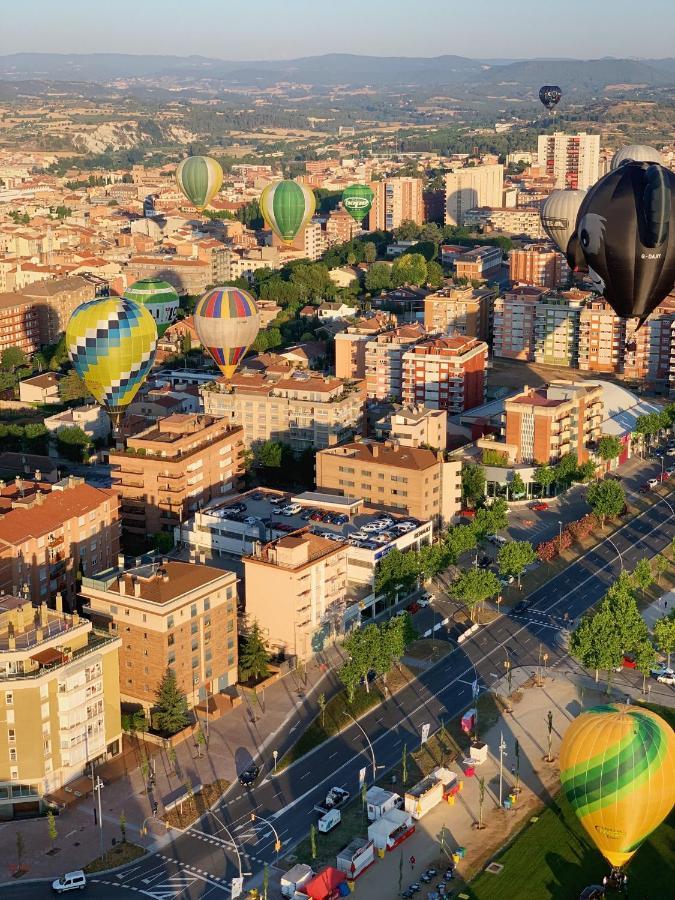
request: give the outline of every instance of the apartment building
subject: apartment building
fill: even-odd
[[[106,296],[108,292],[108,283],[103,279],[92,276],[75,275],[62,278],[49,279],[35,283],[23,289],[20,293],[37,309],[39,322],[40,344],[49,344],[57,342],[64,333],[68,322],[75,309],[82,304],[101,296]]]
[[[449,415],[457,414],[484,403],[487,383],[486,375],[488,352],[487,344],[474,338],[450,337],[433,339],[419,343],[403,354],[403,382],[402,397],[405,404],[421,404],[434,409],[446,409]]]
[[[502,260],[502,250],[498,247],[484,246],[475,248],[457,256],[454,261],[457,278],[465,278],[470,281],[485,280],[498,276],[501,272]]]
[[[402,446],[430,448],[434,450],[444,450],[447,444],[447,411],[440,409],[430,409],[421,405],[400,407],[383,421],[376,423],[375,430],[391,440],[395,441]]]
[[[5,349],[11,347],[18,347],[27,354],[31,354],[38,350],[40,345],[40,324],[37,307],[29,300],[16,292],[0,293],[0,353]]]
[[[501,207],[503,195],[503,166],[499,164],[458,168],[445,175],[445,225],[463,225],[466,211],[482,207]]]
[[[622,371],[624,360],[628,355],[625,348],[626,338],[626,322],[618,316],[604,299],[589,299],[579,315],[579,335],[578,366],[580,370],[602,373],[616,373]]]
[[[535,345],[535,320],[538,301],[545,293],[542,288],[525,286],[513,288],[494,300],[493,339],[493,356],[530,361],[534,361]]]
[[[534,340],[535,348],[534,357],[536,362],[551,365],[578,368],[580,315],[586,301],[592,297],[592,293],[573,289],[556,294],[545,294],[536,305]]]
[[[210,259],[198,258],[186,258],[178,255],[160,254],[156,256],[135,256],[130,259],[125,271],[126,277],[129,284],[141,279],[159,277],[173,286],[180,294],[199,295],[205,292],[208,286],[213,283],[212,278],[212,265]]]
[[[326,377],[305,371],[296,371],[289,375],[272,372],[261,373],[248,370],[238,372],[228,381],[221,379],[203,388],[201,394],[206,413],[242,430],[243,443],[249,448],[253,442],[272,440],[286,442],[297,452],[312,448],[318,449],[350,439],[362,429],[365,388],[362,382]]]
[[[152,535],[163,531],[170,532],[201,504],[235,489],[242,471],[241,454],[243,447],[242,430],[221,419],[190,413],[176,413],[158,421],[127,440],[124,448],[111,450],[109,454],[113,485],[119,491],[123,526],[130,535]]]
[[[369,318],[362,318],[352,325],[348,326],[346,330],[335,335],[334,339],[335,353],[335,373],[337,378],[352,379],[364,379],[366,375],[366,350],[368,342],[379,334],[392,329],[392,321],[384,314],[378,314]]]
[[[272,247],[277,249],[282,256],[290,251],[297,251],[293,256],[314,261],[319,260],[328,248],[328,240],[326,232],[321,226],[320,222],[312,220],[298,233],[293,241],[289,243],[284,242],[273,232],[272,237]]]
[[[601,386],[568,382],[554,382],[543,388],[533,389],[526,386],[521,393],[506,400],[504,433],[506,444],[515,449],[515,462],[521,463],[547,464],[556,462],[567,453],[575,454],[580,465],[589,458],[589,447],[600,439],[604,410]]]
[[[74,609],[78,574],[90,575],[113,562],[119,551],[120,528],[118,495],[114,490],[97,488],[84,483],[82,479],[71,477],[36,492],[13,498],[12,508],[0,518],[0,591],[16,594],[26,586],[31,596],[38,602],[50,602],[59,593],[69,608]]]
[[[340,204],[337,208],[329,213],[326,220],[325,233],[326,239],[328,246],[344,243],[350,241],[361,232],[361,226]]]
[[[544,169],[547,176],[552,176],[555,180],[555,189],[587,189],[597,181],[599,176],[600,135],[581,133],[574,135],[557,132],[553,134],[543,134],[538,136],[538,165]]]
[[[436,525],[449,523],[461,508],[461,460],[445,462],[442,454],[426,449],[404,446],[391,439],[382,443],[363,440],[317,452],[316,463],[317,490],[340,495],[353,499],[363,498],[368,505],[391,512],[404,513],[422,521],[433,521]]]
[[[672,376],[671,358],[672,326],[675,321],[675,296],[669,295],[650,315],[642,327],[637,330],[638,322],[635,318],[626,320],[625,325],[626,342],[623,354],[623,372],[626,378],[640,382],[641,387],[660,393],[668,393]]]
[[[26,592],[20,596],[6,594],[0,597],[0,821],[37,814],[42,810],[44,798],[91,770],[91,765],[117,755],[121,748],[121,731],[118,654],[121,643],[119,637],[97,632],[86,619],[63,612],[59,597],[56,610],[49,609],[44,601],[34,605]]]
[[[385,399],[401,400],[403,385],[403,356],[409,349],[426,336],[426,331],[422,325],[416,324],[404,325],[379,334],[366,343],[365,352],[366,390],[369,399]]]
[[[419,225],[424,224],[423,180],[419,178],[409,177],[394,177],[371,183],[370,187],[374,192],[374,200],[368,217],[370,230],[384,229],[389,231],[400,226],[405,221],[411,221]]]
[[[486,234],[499,233],[516,236],[523,236],[536,241],[545,240],[547,236],[541,223],[539,206],[533,208],[491,207],[482,207],[467,211],[464,215],[464,225],[468,227],[477,227],[483,229]]]
[[[520,249],[511,250],[509,254],[509,276],[512,284],[531,285],[540,286],[550,290],[564,286],[570,281],[570,269],[564,256],[552,247],[542,244],[532,244]]]
[[[246,596],[246,612],[249,623],[257,621],[272,651],[307,660],[331,637],[331,621],[342,618],[347,586],[347,543],[325,539],[304,529],[256,547],[254,554],[244,558],[244,576]]]
[[[205,701],[208,696],[235,684],[237,680],[237,580],[234,572],[195,563],[166,560],[128,569],[114,567],[82,581],[82,593],[86,600],[85,611],[98,627],[121,639],[119,692],[122,702],[139,703],[148,711],[154,706],[158,687],[168,668],[174,671],[180,689],[185,692],[190,706]]]
[[[494,290],[476,289],[469,286],[463,287],[450,285],[426,296],[424,300],[424,325],[427,331],[475,338],[485,341],[490,340],[492,329]]]

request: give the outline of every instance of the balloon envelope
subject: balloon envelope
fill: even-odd
[[[589,709],[577,717],[568,728],[561,745],[560,754],[561,783],[567,798],[584,828],[600,851],[612,866],[619,867],[628,861],[647,837],[668,815],[675,801],[675,733],[663,719],[649,710],[612,704]]]
[[[561,98],[562,94],[561,87],[554,85],[543,85],[539,91],[539,98],[542,103],[548,110],[552,110],[557,105]]]
[[[125,297],[108,297],[87,302],[75,309],[66,328],[65,338],[68,354],[75,369],[94,398],[113,416],[118,417],[132,401],[148,374],[154,361],[157,337],[157,330],[154,320],[146,308]]]
[[[260,329],[260,316],[253,297],[246,291],[232,287],[217,287],[205,293],[198,302],[194,314],[194,324],[201,343],[208,351],[226,378],[231,378]]]
[[[169,325],[175,321],[179,306],[179,297],[173,286],[167,282],[156,278],[148,278],[136,281],[125,291],[124,296],[146,307],[152,316],[156,323],[159,336],[163,335]]]
[[[587,265],[605,282],[604,295],[617,314],[622,317],[639,317],[641,324],[672,289],[675,282],[675,175],[658,164],[627,162],[600,179],[588,192],[579,209],[575,234],[570,242],[569,261],[573,268],[581,253]]]
[[[291,243],[299,232],[305,227],[314,214],[316,203],[313,191],[303,184],[290,180],[282,180],[267,185],[263,190],[260,200],[260,209],[266,223],[282,242]]]
[[[556,245],[561,252],[567,253],[569,242],[575,230],[578,210],[586,194],[585,190],[570,189],[564,190],[553,190],[543,204],[540,215],[542,226],[549,237]]]
[[[205,156],[193,156],[180,161],[176,171],[176,179],[179,187],[186,197],[199,212],[203,211],[220,190],[223,180],[223,172],[221,166],[215,159]]]
[[[359,223],[367,216],[372,206],[374,194],[371,188],[367,185],[357,184],[353,184],[344,189],[342,196],[342,202],[344,207],[351,216]]]
[[[618,150],[614,155],[611,162],[611,170],[618,168],[621,164],[628,161],[643,162],[663,163],[661,155],[655,148],[644,145],[629,145]]]

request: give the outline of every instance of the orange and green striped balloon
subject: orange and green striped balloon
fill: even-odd
[[[560,752],[561,783],[566,796],[584,828],[600,851],[613,867],[620,867],[628,861],[647,837],[669,814],[675,802],[675,733],[661,717],[647,709],[615,704],[608,704],[589,709],[572,722],[563,739]]]

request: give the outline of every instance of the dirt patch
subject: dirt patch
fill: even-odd
[[[143,848],[135,844],[124,841],[114,846],[102,857],[98,857],[84,867],[84,872],[90,874],[103,871],[124,865],[146,855],[147,851]]]
[[[200,791],[187,798],[175,808],[164,814],[163,821],[170,827],[186,828],[205,813],[224,793],[230,787],[230,782],[224,779],[219,779],[202,787]]]

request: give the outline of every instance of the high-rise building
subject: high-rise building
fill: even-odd
[[[424,338],[426,334],[425,329],[418,323],[403,326],[383,332],[367,342],[365,352],[366,389],[368,398],[384,400],[390,399],[400,400],[402,396],[403,355],[413,345]]]
[[[616,373],[622,370],[625,352],[626,333],[625,321],[619,317],[605,300],[600,298],[588,300],[580,313],[579,322],[579,340],[578,365],[580,370],[603,373]]]
[[[288,243],[284,242],[274,232],[272,236],[272,247],[277,249],[283,255],[284,251],[294,250],[299,252],[299,257],[315,261],[319,259],[328,248],[327,232],[322,229],[320,222],[311,220],[296,236],[292,242]]]
[[[464,215],[467,210],[482,207],[501,207],[503,199],[503,166],[499,164],[490,164],[456,169],[445,175],[445,225],[464,225]]]
[[[328,246],[335,244],[345,243],[351,240],[361,232],[361,226],[340,204],[338,208],[330,212],[326,220],[325,234]]]
[[[538,302],[545,292],[543,288],[525,286],[513,288],[494,300],[493,339],[493,356],[528,361],[534,361],[535,345],[535,321]]]
[[[564,286],[569,282],[570,272],[569,267],[564,256],[550,246],[539,244],[532,244],[520,249],[514,249],[509,252],[510,281],[515,284],[532,285],[540,286],[550,290]]]
[[[254,554],[244,558],[244,574],[246,598],[246,612],[249,622],[257,622],[266,637],[270,650],[305,660],[314,654],[317,641],[321,646],[330,633],[329,620],[337,615],[345,601],[347,578],[347,544],[318,536],[306,528],[256,548]]]
[[[600,437],[604,411],[601,386],[566,382],[554,382],[543,388],[537,389],[525,387],[521,393],[505,401],[505,442],[513,448],[516,462],[543,464],[554,463],[569,452],[575,454],[580,465],[589,458],[589,449]]]
[[[462,335],[466,337],[473,337],[486,341],[491,338],[494,291],[469,287],[448,286],[426,296],[424,300],[424,325],[428,332],[439,332],[450,335]]]
[[[177,413],[160,420],[127,440],[125,449],[111,449],[109,455],[114,485],[120,493],[122,520],[126,533],[147,536],[163,531],[170,532],[201,505],[213,498],[234,491],[242,471],[243,434],[241,429],[224,420],[192,413]]]
[[[661,393],[668,393],[670,388],[671,372],[671,358],[672,326],[675,321],[675,295],[669,295],[650,315],[642,327],[638,329],[638,319],[626,319],[625,328],[626,340],[623,356],[623,371],[626,378],[637,381],[641,388]]]
[[[487,383],[486,377],[488,350],[487,344],[473,338],[451,337],[447,338],[436,338],[419,343],[403,354],[403,402],[407,404],[421,404],[434,409],[445,409],[451,415],[460,413],[484,402]]]
[[[63,612],[59,594],[54,611],[43,602],[33,605],[28,594],[20,597],[7,594],[0,596],[0,800],[0,820],[38,814],[42,809],[44,797],[85,774],[89,777],[92,764],[104,761],[120,753],[122,736],[120,705],[118,652],[122,642],[119,637],[96,631],[88,620]]]
[[[580,315],[586,300],[594,296],[589,292],[574,289],[556,294],[546,294],[537,303],[535,313],[535,342],[534,358],[537,363],[566,367],[577,368],[578,362]]]
[[[346,330],[335,335],[335,373],[337,378],[352,379],[364,379],[366,375],[366,350],[368,342],[376,336],[393,328],[391,320],[382,312],[371,317],[359,319],[355,324],[348,326]]]
[[[574,135],[557,132],[553,134],[544,134],[538,136],[538,162],[547,175],[555,177],[555,188],[560,189],[587,189],[598,180],[599,170],[600,136],[581,133]]]
[[[235,683],[237,679],[237,602],[236,577],[233,572],[204,565],[170,560],[126,569],[115,566],[92,577],[83,578],[81,591],[86,600],[85,610],[95,624],[121,639],[119,692],[122,701],[141,705],[147,709],[154,705],[158,687],[168,668],[174,670],[179,688],[193,705]]]
[[[405,221],[411,221],[420,225],[424,223],[423,181],[419,178],[409,177],[394,177],[377,182],[373,182],[371,186],[375,195],[368,219],[370,230],[382,229],[391,230],[398,227]]]

